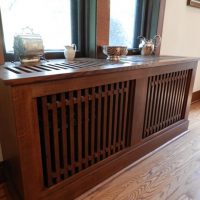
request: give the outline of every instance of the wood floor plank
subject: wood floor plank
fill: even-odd
[[[76,199],[77,200],[200,200],[200,102],[192,104],[189,118],[190,120],[189,133],[171,143],[136,165],[130,166],[121,172],[107,180],[103,183]]]

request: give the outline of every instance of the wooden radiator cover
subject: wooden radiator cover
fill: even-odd
[[[73,199],[135,161],[168,141],[181,134],[188,131],[188,115],[197,63],[196,59],[157,57],[129,57],[125,62],[111,63],[105,60],[85,59],[78,59],[71,63],[53,61],[33,66],[24,66],[9,64],[0,68],[0,88],[3,95],[0,98],[0,114],[1,137],[3,153],[7,163],[8,174],[21,199],[28,200],[60,200]],[[139,59],[133,63],[131,59]]]
[[[130,146],[131,136],[131,122],[133,117],[128,111],[132,110],[135,96],[135,80],[127,80],[129,81],[120,82],[88,88],[39,97],[37,99],[38,119],[39,123],[43,169],[43,173],[45,186],[49,187],[58,183],[109,157]],[[148,77],[148,81],[146,105],[144,119],[144,128],[142,138],[144,139],[179,121],[184,119],[184,115],[186,107],[186,102],[189,90],[189,85],[191,78],[192,70],[186,70],[175,72]],[[134,122],[138,119],[133,119]]]

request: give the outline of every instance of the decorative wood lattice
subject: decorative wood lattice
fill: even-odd
[[[48,187],[76,174],[85,169],[97,163],[126,148],[130,145],[130,117],[128,110],[132,108],[129,107],[129,101],[133,101],[135,83],[134,79],[129,81],[121,82],[111,84],[98,86],[98,87],[84,89],[61,93],[37,98],[39,124],[40,130],[41,146],[44,178],[45,184]]]
[[[77,61],[63,62],[58,63],[52,62],[45,62],[41,64],[35,65],[29,65],[25,66],[21,65],[16,65],[3,67],[5,69],[16,74],[26,74],[42,72],[46,72],[64,70],[73,69],[77,70],[77,69],[94,67],[108,65],[114,65],[117,63],[109,63],[108,61],[104,60],[75,60]]]
[[[186,105],[186,101],[188,97],[189,87],[191,78],[192,70],[185,70],[181,71],[149,77],[147,95],[146,106],[144,123],[143,138],[145,138],[179,121],[184,118],[184,116]]]

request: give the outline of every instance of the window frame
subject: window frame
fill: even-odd
[[[105,58],[102,52],[102,45],[109,45],[109,35],[110,13],[110,0],[80,0],[81,4],[80,8],[83,18],[79,15],[79,20],[77,20],[78,26],[78,36],[80,40],[80,52],[77,52],[76,57],[88,57]],[[8,55],[10,54],[5,55],[5,46],[3,34],[3,29],[1,19],[1,11],[0,13],[0,64],[2,64],[6,61],[12,61],[13,55]],[[160,0],[160,4],[158,22],[156,34],[159,34],[162,38],[162,34],[163,26],[166,1],[166,0]],[[45,52],[45,56],[47,59],[51,59],[64,58],[64,55],[62,51],[58,52],[52,51]],[[138,54],[138,50],[132,50],[127,54],[131,55]],[[160,55],[160,47],[158,47],[155,53],[157,56]]]
[[[99,1],[97,0],[97,58],[103,58],[105,57],[102,52],[102,45],[108,45],[109,43],[109,34],[110,14],[110,0],[103,0]],[[166,4],[166,0],[160,0],[159,11],[158,21],[157,26],[156,34],[161,36],[162,37],[163,26],[165,9]],[[128,53],[128,55],[137,55],[140,53],[139,50],[140,49],[130,49]],[[150,17],[148,14],[146,18],[143,23],[144,23],[144,27],[145,26],[149,23]],[[156,47],[155,55],[159,56],[160,54],[160,45],[157,49]],[[144,36],[149,35],[150,29],[148,26],[147,30],[144,31],[148,33],[144,33],[143,31]],[[148,6],[154,1],[152,0],[146,0],[146,2],[151,2],[146,6]]]
[[[4,47],[5,46],[4,43],[4,39],[2,25],[1,12],[1,8],[0,11],[0,66],[2,63],[3,65],[5,61],[5,57],[4,52],[5,52]]]
[[[85,44],[84,25],[84,21],[86,13],[85,5],[87,0],[71,0],[71,8],[72,12],[71,13],[72,23],[75,24],[72,28],[72,42],[79,45],[78,46],[78,51],[76,52],[76,56],[78,57],[82,57],[85,55],[84,48]],[[0,63],[4,63],[4,61],[13,61],[15,60],[14,53],[6,52],[5,43],[3,33],[3,26],[1,14],[0,12],[0,57],[2,53],[3,58],[1,62],[1,56],[0,59]],[[64,50],[57,50],[51,49],[53,50],[46,50],[44,55],[46,59],[64,59]],[[78,41],[81,42],[78,44]],[[76,9],[78,6],[78,10]],[[1,44],[2,42],[2,46],[1,48]],[[73,33],[77,33],[75,34],[73,34]],[[1,13],[1,8],[0,11]],[[1,34],[2,32],[2,36]]]

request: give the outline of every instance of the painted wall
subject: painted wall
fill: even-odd
[[[181,56],[200,57],[200,8],[196,8],[187,6],[187,0],[166,0],[166,6],[164,22],[163,28],[163,32],[161,50],[161,55],[172,55]],[[199,64],[195,81],[194,91],[200,90],[200,62]]]

